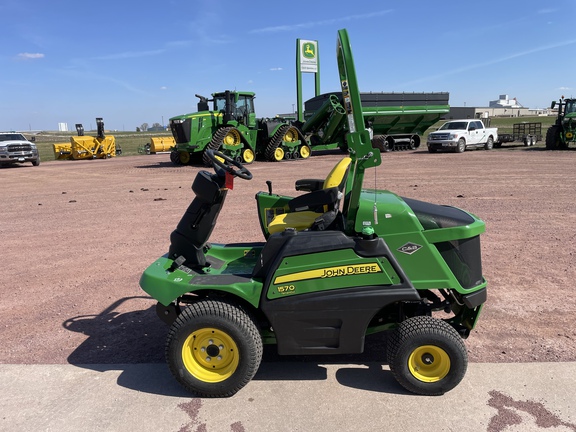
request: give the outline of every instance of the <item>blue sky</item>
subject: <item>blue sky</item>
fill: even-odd
[[[576,14],[576,1],[486,0],[482,2],[446,1],[307,1],[275,2],[255,0],[248,2],[221,0],[155,1],[1,0],[0,16],[4,17],[0,32],[0,130],[56,130],[59,122],[66,122],[72,131],[75,123],[83,123],[86,130],[95,127],[95,117],[103,117],[107,129],[132,131],[143,123],[168,123],[169,117],[195,111],[198,94],[208,96],[213,92],[232,89],[255,91],[257,116],[264,117],[290,112],[296,102],[295,67],[296,38],[318,40],[319,46],[322,92],[338,90],[335,52],[337,29],[346,28],[351,39],[360,91],[449,92],[452,106],[484,106],[506,93],[528,108],[543,108],[562,95],[576,97],[576,33],[571,22]],[[304,75],[304,98],[313,97],[314,88],[313,74]]]

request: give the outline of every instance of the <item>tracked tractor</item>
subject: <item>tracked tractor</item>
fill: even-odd
[[[280,161],[284,159],[308,158],[311,152],[301,132],[287,121],[278,118],[272,119],[265,118],[257,119],[254,107],[254,93],[250,92],[227,91],[213,94],[211,99],[198,95],[198,112],[174,117],[170,119],[170,127],[176,143],[171,152],[170,159],[176,165],[184,165],[196,162],[201,162],[210,167],[213,162],[204,154],[207,149],[220,151],[234,160],[247,164],[252,163],[256,157],[271,161]]]
[[[558,114],[555,124],[549,127],[546,134],[546,149],[550,150],[563,149],[567,149],[570,143],[576,142],[576,99],[565,99],[563,95],[556,106],[556,101],[551,102],[551,110],[558,106]]]
[[[169,250],[146,269],[140,279],[140,287],[157,301],[156,310],[160,319],[169,325],[165,349],[167,363],[176,380],[191,392],[202,397],[230,397],[248,384],[259,368],[265,343],[275,346],[279,355],[327,355],[363,353],[366,336],[388,331],[389,341],[381,357],[399,383],[409,391],[426,395],[440,395],[454,388],[464,378],[468,360],[464,341],[475,327],[487,295],[487,283],[482,274],[480,236],[485,230],[484,221],[460,209],[401,197],[387,190],[365,189],[363,183],[366,170],[376,170],[381,164],[380,149],[372,147],[370,133],[365,128],[361,102],[347,31],[338,31],[337,60],[347,126],[348,152],[323,179],[299,179],[294,186],[301,194],[294,197],[275,194],[269,180],[268,190],[256,193],[256,206],[264,241],[224,244],[208,242],[235,177],[251,181],[252,175],[242,162],[212,148],[204,152],[214,165],[214,172],[199,170],[191,186],[195,195],[170,238]]]

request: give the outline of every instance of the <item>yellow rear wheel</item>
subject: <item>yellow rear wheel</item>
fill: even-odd
[[[442,348],[431,345],[425,345],[417,348],[413,351],[408,360],[408,366],[411,373],[416,379],[425,382],[436,382],[446,377],[450,370],[450,358],[446,352]]]
[[[237,146],[241,144],[241,137],[240,133],[237,129],[233,128],[229,130],[229,131],[224,138],[222,142],[226,145],[229,146]]]
[[[288,142],[293,142],[298,141],[299,138],[297,129],[294,127],[290,127],[284,135],[283,137],[283,141]]]
[[[180,160],[181,163],[185,165],[190,163],[191,157],[190,158],[190,153],[185,151],[181,151],[179,154]]]
[[[401,322],[391,336],[388,344],[387,359],[391,372],[400,385],[411,392],[429,396],[442,394],[454,388],[463,378],[467,368],[468,358],[466,348],[460,335],[453,327],[443,320],[427,316],[416,316]]]

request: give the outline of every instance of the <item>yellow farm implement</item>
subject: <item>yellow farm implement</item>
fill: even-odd
[[[98,129],[98,135],[95,137],[84,136],[84,130],[82,124],[76,124],[78,136],[72,136],[69,143],[57,143],[53,144],[55,159],[64,160],[70,159],[74,160],[87,159],[105,159],[110,157],[114,157],[121,154],[121,150],[116,144],[114,136],[104,136],[104,124],[102,118],[97,118],[96,121]]]

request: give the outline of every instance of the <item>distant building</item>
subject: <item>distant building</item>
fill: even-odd
[[[500,95],[498,100],[490,101],[489,103],[489,107],[492,108],[506,108],[510,109],[519,108],[525,108],[520,104],[519,104],[516,98],[510,99],[509,99],[508,95]]]
[[[58,131],[61,132],[68,132],[68,124],[66,123],[58,123]]]

